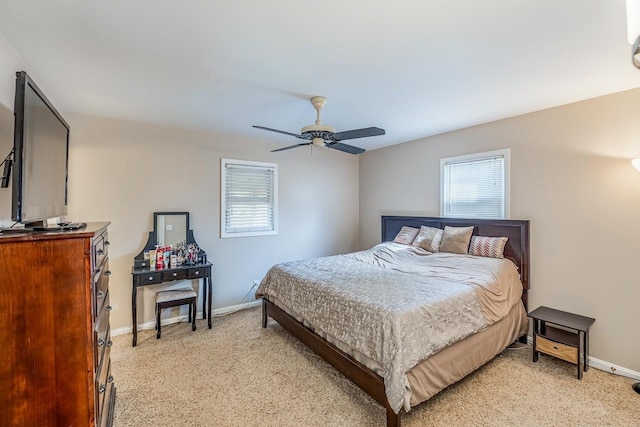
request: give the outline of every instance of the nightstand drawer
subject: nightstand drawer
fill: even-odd
[[[578,363],[578,348],[552,341],[537,335],[536,340],[536,350],[569,362],[576,364]]]

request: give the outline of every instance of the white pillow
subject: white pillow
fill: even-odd
[[[403,226],[396,236],[393,241],[397,243],[405,244],[410,245],[414,240],[416,236],[420,230],[416,228],[405,226]]]
[[[412,244],[419,247],[431,252],[439,252],[439,248],[444,234],[442,229],[431,227],[425,226],[421,226],[420,231],[414,240]]]

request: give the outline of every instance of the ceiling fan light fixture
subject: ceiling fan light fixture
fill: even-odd
[[[304,134],[310,132],[327,132],[332,134],[337,132],[336,131],[333,127],[325,125],[313,124],[315,125],[310,125],[306,126],[301,129],[301,134]]]
[[[319,138],[317,137],[312,139],[312,145],[315,147],[323,147],[325,142],[323,138]]]

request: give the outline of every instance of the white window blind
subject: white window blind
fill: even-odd
[[[277,234],[277,164],[227,159],[222,159],[221,223],[221,238],[230,237],[253,236],[272,234]]]
[[[480,218],[495,218],[502,219],[508,217],[508,176],[509,150],[500,150],[491,152],[441,159],[441,177],[442,181],[441,214],[445,217]]]

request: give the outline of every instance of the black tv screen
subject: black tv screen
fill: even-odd
[[[16,72],[14,148],[14,173],[12,185],[12,219],[26,225],[45,225],[47,219],[63,216],[67,214],[67,183],[68,161],[69,126],[25,71]]]

